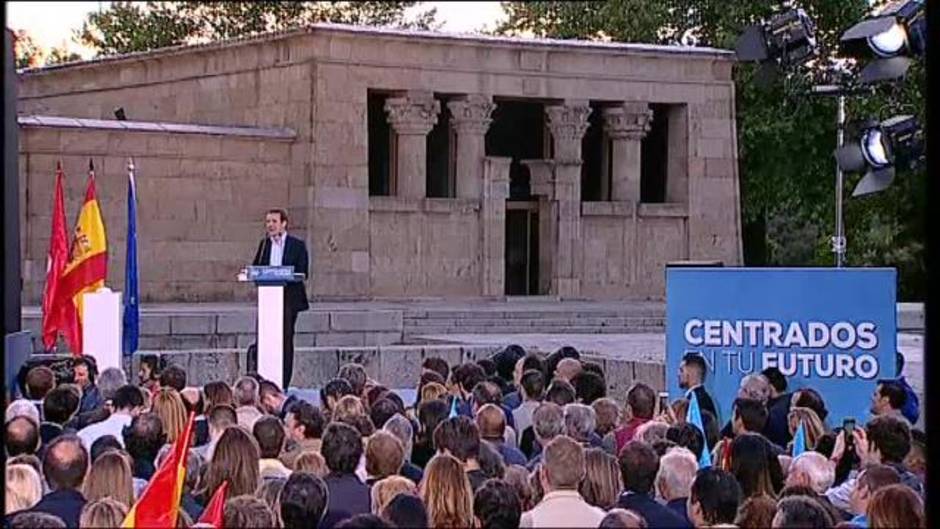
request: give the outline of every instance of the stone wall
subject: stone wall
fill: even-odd
[[[85,194],[89,158],[95,161],[96,189],[109,241],[107,286],[123,291],[127,221],[127,161],[132,156],[136,167],[138,210],[138,261],[142,302],[229,300],[251,300],[255,295],[251,287],[234,281],[239,268],[250,263],[264,230],[261,221],[266,204],[286,204],[290,195],[291,158],[289,141],[212,135],[26,126],[20,128],[20,205],[25,221],[21,223],[24,304],[40,304],[45,278],[53,205],[56,162],[61,161],[66,176],[64,186],[67,230],[70,234]],[[305,237],[303,226],[295,234]]]

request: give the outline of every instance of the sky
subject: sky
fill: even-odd
[[[71,40],[72,30],[80,28],[87,13],[107,8],[110,2],[7,2],[7,23],[9,28],[15,30],[26,30],[41,47],[47,50],[53,47],[62,47],[80,54],[87,58],[94,53]],[[422,2],[421,7],[433,6],[437,8],[437,19],[443,23],[442,30],[452,32],[466,32],[478,30],[484,27],[491,28],[505,16],[499,2]]]

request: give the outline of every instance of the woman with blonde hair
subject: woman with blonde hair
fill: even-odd
[[[420,400],[423,402],[438,399],[443,399],[448,393],[447,388],[442,384],[435,382],[431,382],[422,386],[421,391]]]
[[[406,493],[411,495],[418,496],[417,487],[415,483],[409,479],[402,476],[392,475],[378,481],[372,486],[371,494],[372,508],[372,513],[379,516],[391,500],[400,493]]]
[[[127,510],[135,503],[135,497],[132,470],[127,458],[118,451],[108,451],[97,458],[92,465],[83,485],[83,494],[88,503],[105,498],[109,498],[123,504]]]
[[[601,449],[592,448],[585,451],[586,474],[579,486],[579,491],[586,502],[605,511],[614,507],[623,488],[619,464],[615,458]]]
[[[474,522],[473,499],[473,492],[462,463],[454,457],[447,454],[438,454],[433,457],[428,464],[420,488],[420,496],[425,503],[428,512],[429,526],[436,528],[448,528],[471,527]]]
[[[260,450],[255,438],[242,427],[230,426],[224,432],[218,441],[214,450],[211,461],[208,465],[199,496],[201,505],[206,505],[217,488],[225,481],[229,481],[228,496],[233,498],[245,494],[254,495],[261,483],[259,470]]]
[[[346,395],[339,399],[334,407],[332,417],[332,421],[343,421],[350,418],[359,416],[368,415],[366,408],[361,399],[353,395]]]
[[[42,483],[39,474],[32,466],[25,464],[11,464],[6,467],[6,481],[5,514],[11,513],[31,508],[38,503],[42,496]]]
[[[222,381],[215,381],[209,383],[204,386],[202,391],[204,402],[204,409],[209,410],[218,405],[228,405],[235,408],[234,397],[233,391],[229,385]]]
[[[304,451],[297,457],[294,470],[300,472],[306,472],[311,473],[322,479],[329,473],[324,459],[320,453],[312,451]]]
[[[788,418],[788,426],[791,437],[795,435],[801,421],[806,435],[806,450],[813,450],[817,442],[825,433],[825,426],[815,411],[807,407],[794,407],[789,411]],[[792,441],[788,448],[787,453],[790,453],[792,448]]]
[[[175,389],[169,388],[161,388],[158,393],[154,396],[152,406],[152,411],[160,417],[166,434],[168,444],[173,444],[182,433],[185,428],[187,417],[186,408],[181,396]]]
[[[98,529],[115,529],[121,527],[129,509],[120,502],[110,498],[105,497],[93,501],[89,500],[81,510],[79,522],[79,529],[93,528]]]
[[[872,529],[888,529],[901,528],[922,529],[926,527],[925,511],[923,501],[917,493],[907,485],[899,484],[892,484],[879,489],[871,496],[866,510],[867,526]]]

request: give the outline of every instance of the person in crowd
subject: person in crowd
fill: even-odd
[[[292,404],[286,415],[285,426],[289,446],[281,457],[281,461],[290,469],[295,469],[297,456],[306,451],[320,452],[323,432],[326,425],[326,420],[320,409],[305,401],[299,400]]]
[[[471,418],[475,417],[479,411],[479,409],[488,404],[494,405],[504,413],[504,439],[507,444],[514,446],[518,445],[518,437],[514,428],[513,417],[512,410],[502,404],[502,392],[496,383],[485,381],[476,385],[471,394]]]
[[[294,395],[286,396],[278,385],[268,380],[262,380],[259,384],[259,395],[260,407],[267,413],[276,416],[282,420],[286,420],[286,415],[292,404],[298,400],[298,397]]]
[[[80,514],[86,502],[81,490],[89,467],[89,455],[79,438],[73,434],[63,434],[52,441],[48,446],[42,461],[42,473],[49,490],[31,510],[35,512],[43,512],[61,518],[68,527],[78,527]]]
[[[635,511],[642,516],[651,527],[686,527],[685,520],[668,507],[655,501],[654,497],[654,485],[660,466],[659,458],[651,446],[639,440],[635,439],[626,444],[619,454],[618,458],[624,490],[617,502],[618,507]]]
[[[96,500],[90,500],[83,508],[80,514],[79,523],[79,529],[101,529],[112,528],[116,529],[120,527],[127,515],[129,508],[121,502],[108,497],[103,497]]]
[[[324,480],[329,472],[323,457],[319,452],[309,451],[304,451],[296,458],[294,471],[301,471],[313,474]]]
[[[469,478],[461,461],[448,453],[440,453],[431,459],[426,467],[424,480],[420,486],[419,492],[427,510],[430,527],[471,527],[474,521],[473,500],[473,492]]]
[[[473,491],[477,490],[487,478],[480,465],[480,448],[481,442],[479,430],[474,422],[466,417],[459,416],[446,419],[440,423],[433,435],[434,445],[438,453],[445,453],[455,457],[463,464]]]
[[[528,459],[512,444],[505,442],[505,435],[506,426],[504,410],[494,404],[486,404],[477,411],[476,422],[482,439],[488,442],[500,455],[507,464],[525,465]]]
[[[586,469],[584,450],[581,444],[567,436],[559,435],[545,445],[543,461],[539,470],[539,480],[544,491],[541,501],[532,509],[522,514],[520,526],[527,527],[594,527],[604,518],[604,510],[587,503],[578,491],[578,486],[585,477]]]
[[[507,465],[503,480],[513,488],[520,502],[521,513],[530,510],[535,506],[534,495],[530,480],[530,473],[524,466],[516,465]]]
[[[817,416],[825,427],[828,411],[826,407],[825,402],[821,395],[815,390],[811,388],[802,388],[793,392],[791,398],[791,409],[797,407],[802,407],[809,408],[815,412]]]
[[[384,397],[369,405],[368,415],[371,420],[373,425],[377,428],[382,428],[390,418],[396,415],[405,413],[403,406],[399,406],[399,402],[392,398],[386,398]]]
[[[400,474],[409,479],[415,483],[419,483],[423,476],[422,470],[416,465],[411,462],[412,453],[414,444],[414,428],[411,421],[401,414],[395,414],[384,423],[383,430],[393,435],[401,442],[404,454],[404,462],[401,469]]]
[[[655,411],[656,399],[655,391],[648,385],[641,383],[634,383],[627,392],[626,402],[623,412],[624,422],[622,426],[616,430],[616,454],[628,443],[633,439],[637,429],[652,419]]]
[[[904,416],[912,425],[917,423],[920,413],[920,404],[918,396],[907,380],[904,374],[905,359],[902,353],[898,351],[895,356],[896,379],[893,379],[904,389],[906,396],[902,412]]]
[[[922,482],[926,483],[927,457],[926,434],[922,429],[911,428],[911,448],[903,462],[903,466],[915,475]]]
[[[36,505],[42,497],[42,482],[39,473],[31,466],[24,464],[8,464],[5,471],[6,481],[5,509],[4,514],[9,515],[16,512],[29,509]]]
[[[744,498],[762,495],[776,497],[779,490],[783,488],[784,475],[777,456],[771,450],[769,441],[760,434],[745,433],[735,437],[731,444],[730,470],[740,486]]]
[[[235,403],[238,420],[238,425],[252,432],[255,421],[261,418],[262,413],[259,409],[259,382],[250,376],[244,376],[239,379],[233,388],[233,396]]]
[[[79,410],[79,414],[90,412],[103,406],[105,401],[95,383],[97,375],[97,368],[93,357],[85,355],[73,359],[72,363],[74,382],[82,391],[82,395]]]
[[[602,444],[602,439],[595,433],[596,421],[596,417],[593,408],[585,404],[577,403],[573,403],[565,406],[563,411],[566,428],[566,434],[570,437],[581,443],[585,449],[593,447],[600,447]]]
[[[582,369],[578,374],[571,378],[570,382],[575,390],[577,401],[586,405],[590,406],[597,400],[606,397],[606,382],[603,376],[595,372]]]
[[[368,378],[365,369],[361,364],[353,363],[348,363],[340,366],[336,377],[347,380],[352,388],[352,394],[361,398],[365,396],[365,391]]]
[[[397,527],[406,528],[424,529],[429,527],[429,522],[427,510],[424,503],[419,497],[408,494],[397,494],[386,506],[381,513],[381,517],[389,523]]]
[[[599,525],[599,529],[646,529],[649,527],[644,519],[637,512],[616,508],[609,511],[602,520]]]
[[[409,479],[396,475],[391,475],[373,483],[371,490],[371,509],[372,514],[380,515],[391,500],[396,496],[400,494],[405,494],[418,495],[418,490],[417,485]]]
[[[579,485],[579,492],[587,503],[606,511],[614,507],[623,488],[619,465],[616,458],[599,448],[587,448],[585,454],[586,475]]]
[[[902,384],[895,380],[888,380],[884,379],[878,381],[875,391],[873,392],[870,409],[872,416],[891,416],[902,420],[910,424],[908,420],[902,412],[907,400],[907,394]]]
[[[207,410],[211,409],[216,406],[225,405],[235,407],[234,395],[231,387],[226,383],[222,381],[214,381],[207,384],[203,387],[203,394],[205,401],[205,406]]]
[[[561,360],[568,358],[580,361],[581,356],[579,351],[574,346],[567,345],[560,348],[547,356],[544,361],[546,378],[549,380],[556,378],[556,373],[557,367]]]
[[[446,360],[439,357],[430,356],[424,359],[422,363],[422,371],[431,371],[437,374],[445,381],[449,380],[450,372],[450,367]]]
[[[260,457],[259,464],[259,474],[262,479],[277,478],[288,478],[292,471],[278,459],[284,450],[286,438],[284,427],[279,419],[270,415],[264,415],[254,422],[252,433],[259,446]]]
[[[448,418],[450,407],[444,400],[421,401],[417,409],[417,415],[419,427],[412,451],[412,463],[423,469],[436,452],[433,439],[434,432],[439,424]]]
[[[167,443],[175,443],[178,438],[184,431],[188,417],[184,403],[179,393],[175,389],[167,387],[163,387],[154,395],[152,404],[151,411],[160,417],[167,439]]]
[[[192,448],[202,456],[204,460],[211,460],[213,451],[219,439],[224,431],[229,427],[237,425],[237,416],[234,407],[228,404],[220,404],[209,408],[206,414],[208,430],[208,442],[204,445]]]
[[[820,453],[813,451],[807,451],[794,458],[790,464],[786,480],[786,486],[807,486],[813,489],[817,494],[822,495],[833,485],[835,478],[835,468],[833,463]]]
[[[277,527],[283,527],[283,523],[281,516],[280,497],[288,478],[269,478],[264,480],[256,493],[257,497],[265,502],[275,515]]]
[[[90,471],[84,481],[82,492],[85,499],[90,502],[109,497],[119,502],[129,509],[134,504],[135,498],[131,467],[126,457],[115,450],[102,455],[92,463]]]
[[[26,399],[17,399],[9,403],[5,411],[5,422],[9,422],[18,417],[27,417],[33,420],[34,423],[38,425],[40,422],[40,409],[32,402]]]
[[[697,460],[699,460],[704,449],[705,443],[704,436],[701,430],[690,423],[685,422],[680,424],[667,427],[665,438],[690,451],[694,454]]]
[[[740,380],[736,398],[757,401],[761,407],[767,410],[767,405],[771,392],[771,386],[768,380],[761,374],[747,374]],[[735,435],[733,421],[733,416],[720,431],[721,438],[730,438]],[[758,430],[754,433],[762,433],[762,430]]]
[[[259,471],[260,450],[257,443],[252,435],[240,427],[234,426],[226,429],[218,441],[207,466],[205,477],[201,484],[201,489],[197,494],[200,505],[206,505],[222,482],[228,481],[227,497],[232,498],[243,495],[254,495],[261,482]]]
[[[118,439],[110,434],[99,438],[92,445],[90,451],[90,455],[92,463],[105,453],[112,450],[116,450],[126,454],[126,452]]]
[[[321,451],[329,472],[324,481],[329,492],[328,508],[323,521],[323,527],[330,528],[343,520],[358,514],[365,514],[371,511],[370,488],[359,480],[355,472],[363,454],[362,436],[356,429],[344,423],[332,422],[324,430]]]
[[[390,529],[394,527],[380,517],[372,514],[359,514],[343,521],[336,525],[336,529]]]
[[[825,425],[816,412],[812,408],[806,407],[792,406],[788,415],[788,425],[791,439],[787,453],[792,452],[792,438],[802,422],[805,434],[806,450],[813,450],[821,437],[825,434]]]
[[[254,529],[262,529],[274,527],[275,522],[275,516],[266,503],[262,500],[251,495],[228,496],[223,509],[223,527]]]
[[[686,448],[676,447],[669,450],[660,459],[660,464],[655,481],[657,496],[663,500],[666,506],[683,519],[686,527],[691,527],[692,523],[688,518],[687,509],[687,503],[692,483],[698,469],[698,462],[694,455]]]
[[[511,410],[515,409],[521,402],[517,390],[519,382],[519,362],[525,358],[526,354],[525,350],[520,346],[516,344],[511,344],[494,355],[493,359],[496,364],[497,375],[501,382],[501,387],[504,392],[504,399],[515,393],[515,402],[502,402]]]
[[[141,356],[137,376],[137,385],[149,393],[158,390],[160,385],[159,358],[156,354],[147,354]]]
[[[327,486],[321,478],[307,472],[295,471],[286,481],[279,497],[280,511],[280,516],[284,529],[297,529],[316,528],[320,526],[328,507],[329,493]]]
[[[776,512],[776,501],[772,498],[768,496],[755,496],[745,499],[739,508],[734,521],[734,525],[741,529],[765,529],[770,527]]]
[[[535,411],[533,415],[533,425],[531,430],[534,434],[534,438],[536,447],[544,446],[557,436],[562,435],[565,431],[564,413],[562,407],[552,402],[543,402]],[[541,452],[532,455],[527,466],[529,470],[533,470],[535,466],[541,462]]]
[[[166,435],[164,431],[162,421],[156,413],[148,412],[134,417],[129,426],[124,429],[123,435],[124,445],[128,453],[133,458],[132,477],[146,481],[150,480],[156,469],[154,463],[156,457],[161,448],[166,442]]]
[[[652,420],[640,426],[636,431],[634,438],[651,445],[654,445],[662,441],[667,441],[667,434],[671,427],[664,422],[656,420]],[[698,433],[701,437],[701,432]]]
[[[133,385],[123,385],[115,391],[111,399],[111,407],[113,411],[109,417],[103,421],[91,424],[78,431],[78,435],[86,449],[90,449],[96,440],[107,435],[114,436],[123,447],[124,441],[123,430],[144,410],[144,400],[141,391]],[[108,371],[102,374],[102,385]]]
[[[472,415],[471,405],[470,400],[473,388],[478,384],[486,380],[486,375],[484,369],[476,363],[468,362],[457,366],[452,370],[450,379],[447,385],[451,395],[451,399],[456,401],[456,407],[458,415],[468,416]],[[448,406],[452,403],[448,401]]]
[[[543,389],[544,385],[545,367],[543,361],[538,355],[530,353],[517,360],[514,367],[513,376],[514,391],[511,392],[504,396],[503,404],[514,411],[525,401],[525,397],[522,392],[522,379],[525,373],[531,370],[537,371],[543,375]],[[519,428],[520,432],[525,429],[520,426]]]
[[[777,505],[777,510],[771,524],[772,529],[827,529],[834,525],[829,513],[816,501],[807,496],[798,495],[782,498]]]
[[[872,495],[866,510],[868,526],[872,529],[904,528],[921,529],[926,527],[924,503],[921,497],[909,487],[901,484],[893,484],[881,488]]]
[[[886,465],[876,464],[868,467],[860,471],[850,495],[849,502],[849,512],[855,516],[850,520],[854,524],[863,528],[869,526],[866,513],[873,494],[882,488],[900,483],[900,476],[894,468]]]
[[[66,529],[66,525],[61,517],[43,512],[27,511],[23,511],[10,516],[8,525],[9,529],[34,529],[40,527],[44,529]]]
[[[40,434],[40,428],[33,418],[26,416],[18,416],[6,422],[4,441],[7,457],[13,457],[22,454],[36,454],[39,450],[41,441]]]
[[[186,387],[187,379],[186,371],[182,367],[172,364],[167,366],[160,372],[159,379],[160,388],[165,388],[172,389],[179,393]]]
[[[567,382],[570,384],[573,378],[582,372],[582,365],[579,359],[571,358],[562,358],[557,364],[555,369],[553,378]]]
[[[63,384],[56,387],[49,391],[44,398],[42,405],[44,422],[40,423],[39,432],[41,440],[40,452],[55,438],[66,433],[76,433],[70,428],[66,429],[65,425],[75,416],[79,409],[81,395],[75,386]]]
[[[340,378],[334,378],[328,382],[320,391],[320,404],[323,409],[324,414],[331,417],[333,408],[340,399],[347,395],[353,395],[353,389],[347,380]]]
[[[545,382],[544,375],[540,369],[529,369],[520,376],[519,383],[519,393],[521,400],[518,406],[513,409],[513,418],[517,428],[518,440],[521,445],[522,435],[532,424],[532,417],[535,410],[542,401],[545,391]],[[526,358],[521,361],[526,363]]]
[[[45,397],[52,389],[56,387],[56,381],[54,372],[47,366],[41,365],[32,368],[28,371],[25,380],[25,393],[26,398],[33,403],[36,407],[40,414],[38,422],[43,421],[42,412],[42,403]]]
[[[198,520],[201,516],[203,511],[203,506],[196,500],[196,493],[199,483],[200,476],[207,467],[205,459],[198,453],[191,449],[187,455],[186,466],[186,471],[180,503],[180,508],[194,520]]]
[[[704,527],[733,523],[743,497],[741,489],[737,481],[732,474],[717,468],[711,467],[698,470],[692,483],[687,508],[688,517],[696,529]],[[660,527],[651,523],[651,527]]]
[[[430,382],[421,386],[419,393],[420,398],[419,403],[422,402],[434,400],[448,400],[449,391],[444,384],[436,382]],[[437,374],[433,372],[426,372],[426,374]]]
[[[594,401],[591,406],[594,409],[596,417],[596,424],[595,431],[602,440],[602,447],[610,453],[613,454],[616,449],[615,433],[621,423],[621,416],[620,407],[616,401],[608,397],[604,397]]]
[[[519,527],[520,520],[522,512],[520,502],[512,486],[502,480],[496,479],[491,479],[486,481],[473,497],[473,511],[476,522],[475,527],[482,529],[506,529]]]
[[[201,388],[195,387],[186,387],[179,393],[183,401],[188,418],[189,413],[194,413],[194,422],[193,427],[194,437],[192,443],[193,447],[203,446],[209,442],[208,421],[206,414],[207,410]]]
[[[773,443],[778,446],[786,446],[791,439],[788,427],[788,417],[791,401],[791,396],[787,391],[788,384],[786,378],[777,367],[769,367],[760,372],[770,385],[770,393],[767,401],[768,419],[763,434]]]
[[[704,386],[708,369],[705,359],[702,355],[694,353],[686,353],[683,357],[680,363],[678,375],[680,388],[686,390],[685,398],[690,400],[692,392],[696,395],[700,410],[710,412],[713,416],[717,417],[717,411],[713,399],[708,393]]]
[[[504,461],[498,452],[494,449],[490,443],[484,442],[480,442],[480,448],[479,461],[480,469],[486,479],[503,479],[505,475],[506,466]]]
[[[365,483],[371,486],[380,480],[399,474],[404,462],[404,450],[400,442],[394,435],[380,430],[371,436],[366,443],[365,458],[366,471],[368,478]],[[377,510],[373,509],[373,513]]]

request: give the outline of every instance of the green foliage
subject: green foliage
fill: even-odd
[[[425,10],[408,17],[404,11],[418,2],[284,2],[272,1],[250,2],[209,2],[185,1],[181,2],[113,2],[107,10],[89,14],[80,31],[76,32],[76,38],[98,51],[99,56],[143,51],[171,46],[224,39],[298,27],[320,22],[390,26],[406,28],[431,28],[435,21],[435,9]]]
[[[40,65],[42,55],[42,51],[29,34],[24,31],[17,31],[13,33],[14,40],[13,44],[14,48],[15,66],[18,69],[35,67]]]
[[[834,263],[830,240],[834,230],[835,163],[832,153],[836,146],[836,98],[809,95],[809,89],[835,52],[841,33],[863,18],[869,9],[868,0],[812,0],[799,3],[815,21],[822,58],[785,76],[771,87],[761,88],[754,82],[755,66],[742,64],[734,69],[743,223],[770,226],[765,241],[745,241],[746,245],[766,242],[770,252],[766,262],[748,263],[753,265],[826,266]],[[509,18],[497,31],[504,34],[528,34],[556,38],[602,39],[672,45],[687,44],[732,49],[741,30],[747,25],[772,16],[775,2],[748,0],[730,2],[726,0],[667,0],[659,3],[640,0],[613,0],[606,2],[502,2]],[[844,216],[848,243],[847,260],[848,266],[895,266],[900,272],[900,299],[921,300],[925,297],[926,277],[924,241],[925,209],[925,170],[901,172],[891,189],[871,197],[850,198],[851,191],[862,175],[847,175]],[[853,96],[846,105],[849,120],[872,117],[883,119],[899,113],[916,114],[924,124],[925,82],[923,67],[916,66],[902,87],[890,87],[871,95]]]

